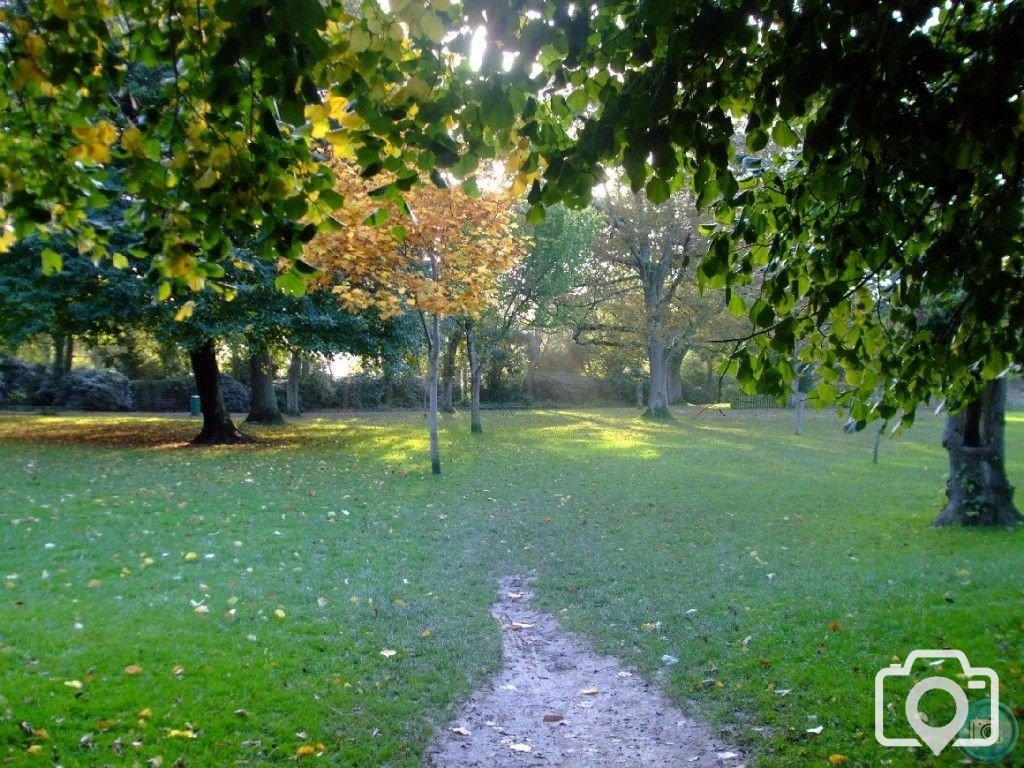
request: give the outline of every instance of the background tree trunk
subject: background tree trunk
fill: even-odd
[[[456,354],[461,335],[453,332],[445,347],[441,368],[441,394],[440,410],[446,413],[454,413],[454,389],[456,373]]]
[[[483,433],[480,406],[480,395],[483,366],[478,356],[475,343],[472,321],[466,320],[465,329],[467,345],[467,353],[469,360],[471,399],[471,433],[478,434]]]
[[[248,442],[249,438],[240,432],[232,421],[225,406],[220,385],[220,376],[213,339],[208,339],[199,347],[190,351],[190,357],[204,420],[201,432],[192,442],[196,444],[228,444]]]
[[[54,344],[52,374],[54,379],[60,379],[71,370],[73,360],[74,346],[73,335],[60,333],[52,335]]]
[[[686,349],[674,349],[667,355],[666,362],[667,388],[667,402],[670,404],[681,403],[683,399],[682,383],[681,378],[681,366],[686,353]]]
[[[251,404],[250,411],[246,419],[246,423],[257,423],[269,425],[281,425],[284,421],[278,406],[274,385],[274,367],[269,348],[263,339],[250,339],[250,370]]]
[[[663,344],[653,332],[648,338],[648,355],[650,370],[650,390],[648,396],[648,407],[643,414],[643,418],[658,420],[670,420],[674,418],[668,408],[666,352]]]
[[[291,416],[297,416],[301,415],[301,406],[299,385],[302,368],[302,356],[299,350],[294,350],[292,353],[289,366],[286,387],[286,413]]]
[[[524,386],[525,393],[531,402],[534,398],[536,386],[536,375],[542,353],[543,341],[543,333],[539,330],[533,330],[529,337],[529,340],[526,348],[527,364],[527,368]]]
[[[429,363],[427,392],[428,398],[428,424],[430,443],[430,458],[433,475],[441,475],[438,429],[438,388],[440,349],[441,337],[439,316],[435,313],[431,315],[429,323],[423,321],[427,330]]]
[[[950,468],[947,490],[948,504],[933,523],[937,526],[956,524],[967,526],[1011,526],[1024,520],[1013,502],[1013,487],[1009,484],[1004,467],[1005,454],[1004,435],[1005,426],[1006,380],[1002,378],[990,382],[986,385],[981,398],[970,403],[962,411],[948,416],[941,443],[948,451]]]

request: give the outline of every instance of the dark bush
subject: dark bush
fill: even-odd
[[[225,406],[229,412],[238,413],[247,413],[250,408],[251,401],[249,388],[227,374],[221,374],[220,380],[220,384]]]
[[[188,410],[190,398],[196,391],[192,377],[180,377],[182,378],[147,380],[136,380],[131,382],[136,411],[178,411],[183,412]]]
[[[624,377],[621,382],[599,380],[571,373],[537,372],[534,381],[534,403],[538,405],[622,405],[635,403],[635,386]]]
[[[193,377],[181,377],[183,378],[152,380],[137,380],[130,383],[134,398],[136,410],[143,411],[158,411],[183,412],[189,409],[191,395],[197,394]],[[248,412],[250,405],[250,390],[228,374],[221,374],[220,380],[222,393],[226,407],[230,412],[239,413]]]
[[[31,364],[14,357],[2,357],[0,361],[0,402],[9,405],[34,405],[38,403],[40,392],[45,389],[48,379],[44,366]]]
[[[50,397],[50,404],[79,410],[100,411],[132,411],[133,403],[131,384],[122,373],[113,370],[93,369],[74,369],[49,385]]]
[[[300,377],[299,386],[299,393],[301,406],[304,411],[333,408],[339,405],[335,383],[328,372],[319,369],[315,369]]]

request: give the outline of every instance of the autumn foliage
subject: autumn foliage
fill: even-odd
[[[516,215],[510,198],[499,194],[470,197],[460,188],[441,188],[431,185],[415,187],[400,196],[392,190],[379,194],[385,181],[363,179],[350,164],[336,159],[333,164],[337,178],[336,191],[344,197],[344,205],[336,214],[341,226],[317,236],[308,246],[304,259],[324,271],[319,280],[330,286],[348,310],[355,312],[375,309],[387,316],[411,309],[442,315],[474,316],[484,309],[495,289],[497,279],[523,256],[529,240],[517,230]]]

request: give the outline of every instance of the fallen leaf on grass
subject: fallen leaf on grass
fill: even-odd
[[[209,613],[209,607],[205,605],[199,605],[194,608],[194,612],[198,614],[205,614]]]
[[[595,687],[584,689],[580,691],[580,695],[595,695],[599,693],[599,689]]]
[[[137,717],[141,720],[147,720],[151,718],[153,714],[151,709],[147,707],[143,709],[138,713]]]
[[[286,617],[286,613],[283,609],[279,608],[277,608],[274,612],[274,616],[278,618],[284,618]]]
[[[168,729],[167,738],[188,739],[197,739],[197,734],[191,729],[188,728],[184,729]]]
[[[844,631],[842,625],[839,621],[835,620],[830,620],[827,625],[829,630],[836,633],[841,633]]]
[[[243,719],[248,717],[249,715],[248,711],[244,709],[236,709],[233,713],[234,716]]]
[[[532,628],[535,625],[531,623],[526,623],[513,621],[510,625],[511,629],[515,630]]]
[[[43,746],[35,744],[28,747],[26,751],[29,754],[34,756],[42,754],[43,750]]]
[[[179,678],[183,676],[185,672],[185,669],[183,665],[175,665],[171,671],[172,675]]]
[[[199,559],[199,554],[193,551],[185,553],[184,557],[185,561],[190,562],[195,561]]]
[[[532,746],[522,743],[514,743],[510,745],[510,749],[517,752],[527,753],[532,751]]]
[[[420,632],[420,637],[423,638],[429,638],[432,634],[432,630],[428,629],[425,629]]]
[[[471,731],[461,726],[451,728],[451,732],[457,735],[467,737],[471,735]]]
[[[325,745],[321,743],[314,744],[306,744],[299,746],[296,752],[296,758],[298,759],[315,755],[320,754],[326,749]]]
[[[842,754],[837,753],[832,755],[827,759],[831,765],[840,765],[849,762],[849,758]]]
[[[161,768],[163,764],[163,756],[155,756],[147,761],[147,766],[150,768]]]
[[[382,649],[379,654],[385,658],[390,658],[396,655],[398,651],[391,649]]]
[[[523,598],[523,593],[514,592],[510,592],[506,594],[509,600],[515,601],[519,600]]]
[[[810,734],[819,735],[823,732],[823,726],[817,726],[813,728],[806,729],[806,732]]]
[[[142,674],[143,670],[142,666],[138,664],[132,664],[124,668],[124,674],[131,676],[138,676]]]
[[[737,753],[729,751],[731,752],[716,752],[716,757],[720,760],[725,760],[738,758],[740,755]]]
[[[82,690],[83,686],[82,682],[78,680],[67,680],[69,681],[64,681],[64,685],[75,690]]]

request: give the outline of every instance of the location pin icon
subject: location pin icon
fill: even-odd
[[[957,736],[965,723],[968,715],[968,701],[962,688],[948,678],[935,676],[922,680],[914,686],[907,698],[905,708],[908,723],[924,744],[936,755],[940,754]],[[933,690],[943,690],[951,695],[955,703],[956,711],[951,721],[944,726],[934,727],[925,723],[921,717],[918,707],[921,697]]]

